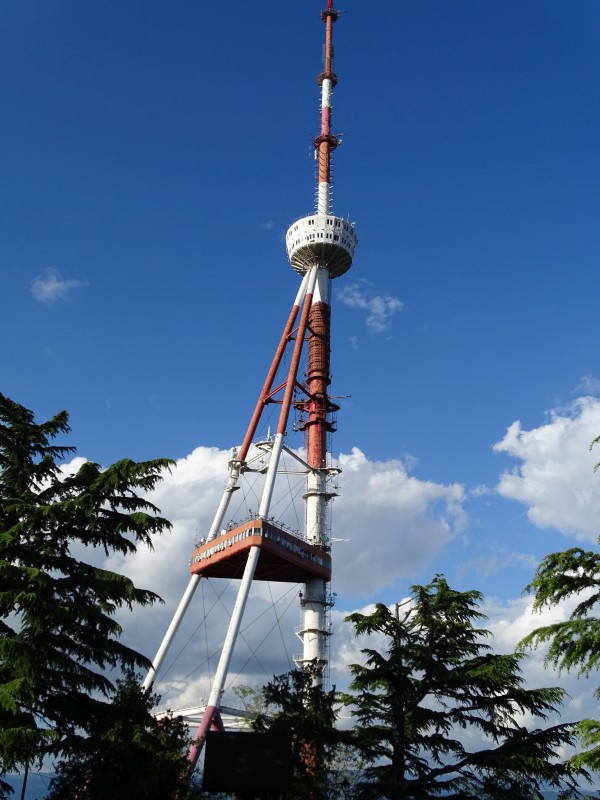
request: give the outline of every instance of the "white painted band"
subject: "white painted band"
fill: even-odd
[[[322,107],[331,107],[332,86],[332,82],[330,78],[325,78],[322,82],[322,90],[321,94],[322,102]]]
[[[302,303],[306,294],[306,292],[308,281],[308,277],[309,273],[307,272],[303,277],[302,281],[297,294],[294,305],[299,307]]]
[[[313,304],[322,302],[323,303],[330,304],[330,278],[328,270],[320,268],[317,274],[317,279],[313,295]]]
[[[318,214],[330,214],[330,208],[331,186],[329,182],[321,182],[318,184],[317,207]]]

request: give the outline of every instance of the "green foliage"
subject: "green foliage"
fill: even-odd
[[[576,778],[584,770],[558,760],[562,747],[573,741],[572,724],[562,724],[528,730],[523,721],[531,716],[543,722],[555,715],[565,693],[559,688],[525,689],[520,667],[523,654],[495,655],[484,641],[490,633],[477,627],[484,617],[477,609],[482,597],[477,591],[459,592],[451,589],[442,576],[437,576],[429,585],[413,587],[411,600],[392,610],[379,603],[372,614],[355,613],[348,617],[358,634],[375,638],[377,645],[363,650],[364,663],[352,665],[351,692],[345,699],[357,721],[354,742],[371,763],[356,798],[412,798],[420,800],[438,797],[491,799],[541,798],[544,787],[564,790],[573,798],[580,797]]]
[[[577,734],[582,745],[585,749],[572,758],[573,765],[577,768],[586,768],[600,775],[600,722],[589,719],[583,719],[577,727]]]
[[[132,670],[149,666],[147,659],[120,641],[121,628],[113,616],[117,608],[149,605],[160,599],[153,592],[137,588],[128,577],[89,564],[85,559],[97,548],[106,553],[133,553],[139,544],[151,546],[152,537],[171,525],[157,513],[158,509],[137,494],[152,489],[171,462],[163,459],[140,463],[124,459],[104,470],[96,463],[86,462],[73,474],[62,474],[58,463],[74,449],[51,441],[69,430],[66,411],[43,423],[36,423],[32,412],[0,394],[0,773],[34,762],[46,753],[75,753],[104,712],[114,687],[104,671],[112,669]]]
[[[567,620],[538,628],[521,641],[521,648],[547,646],[545,661],[561,671],[575,671],[580,675],[588,675],[600,666],[600,620],[595,615],[600,599],[600,554],[578,548],[572,548],[566,551],[550,554],[540,564],[533,579],[525,590],[534,593],[534,610],[539,611],[556,606],[562,601],[572,597],[581,598]],[[577,731],[584,750],[571,760],[576,768],[585,767],[600,774],[600,723],[587,719],[580,722]],[[600,690],[596,688],[595,695],[600,698]]]
[[[10,784],[0,778],[0,798],[3,800],[6,798],[10,798],[13,794],[14,790]]]
[[[575,547],[546,556],[538,567],[533,579],[525,590],[534,594],[534,611],[540,612],[546,608],[552,608],[570,598],[577,598],[579,602],[567,620],[538,628],[521,641],[521,648],[547,646],[545,661],[560,671],[574,671],[585,677],[600,666],[600,620],[597,616],[600,599],[600,553]],[[600,723],[589,718],[580,722],[577,731],[584,750],[571,760],[576,768],[586,767],[600,774]],[[598,436],[590,445],[590,449],[600,441]],[[596,689],[595,694],[600,698],[600,689]],[[597,462],[594,472],[600,467]]]
[[[52,780],[48,800],[71,800],[80,794],[87,800],[130,800],[137,797],[146,800],[172,800],[175,796],[184,797],[187,772],[186,752],[191,740],[187,728],[181,719],[167,716],[157,721],[151,713],[159,698],[141,689],[133,676],[118,682],[117,691],[111,703],[106,706],[93,731],[77,753],[60,762],[57,769],[57,777]]]
[[[335,728],[335,690],[325,691],[318,681],[321,669],[315,664],[274,677],[262,690],[262,702],[255,703],[258,713],[251,726],[255,731],[285,734],[292,734],[293,790],[289,800],[307,800],[324,797],[327,784],[327,772],[331,755],[340,736]]]
[[[244,685],[234,687],[233,692],[237,697],[240,702],[246,719],[253,720],[260,714],[265,714],[265,699],[263,689]]]
[[[572,547],[568,551],[549,554],[540,564],[532,581],[524,590],[534,593],[534,611],[540,611],[546,607],[553,607],[569,597],[584,595],[570,616],[569,620],[538,628],[523,640],[522,645],[535,647],[549,642],[545,663],[551,664],[560,670],[577,670],[579,674],[586,675],[600,666],[600,620],[591,615],[600,600],[600,554]]]

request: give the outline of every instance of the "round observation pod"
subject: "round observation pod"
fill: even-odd
[[[340,276],[350,268],[358,240],[354,224],[333,215],[316,214],[299,219],[291,225],[286,234],[286,245],[288,257],[293,268],[302,275],[314,266],[328,269],[331,279]]]

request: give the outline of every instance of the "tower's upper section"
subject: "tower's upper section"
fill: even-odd
[[[354,224],[329,214],[317,214],[299,219],[290,226],[286,235],[286,247],[291,264],[296,271],[303,274],[314,266],[327,268],[332,278],[338,277],[350,268],[358,240]]]
[[[333,68],[333,25],[340,13],[333,8],[333,0],[328,0],[328,7],[321,15],[326,27],[323,71],[318,78],[321,89],[321,129],[314,141],[315,157],[318,166],[317,173],[316,213],[298,220],[289,228],[286,237],[286,246],[289,259],[294,269],[302,274],[313,266],[319,266],[328,270],[332,279],[349,270],[358,240],[353,224],[333,215],[331,206],[332,194],[331,165],[333,152],[342,141],[331,130],[332,93],[337,81]]]

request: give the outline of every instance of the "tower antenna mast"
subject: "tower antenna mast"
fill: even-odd
[[[332,92],[337,82],[337,77],[333,70],[333,24],[338,18],[339,12],[333,9],[333,0],[328,0],[328,8],[321,14],[326,26],[323,72],[318,76],[318,81],[321,86],[321,131],[314,141],[318,166],[317,213],[324,214],[330,213],[331,199],[331,164],[333,151],[340,144],[340,140],[332,134],[331,129]]]
[[[327,678],[328,652],[331,564],[329,528],[329,503],[336,493],[332,484],[340,470],[332,465],[327,443],[329,433],[335,429],[334,415],[338,408],[327,394],[330,383],[330,283],[349,269],[358,242],[354,224],[332,214],[332,153],[341,142],[331,130],[332,93],[337,81],[333,68],[333,26],[340,13],[333,8],[333,0],[327,0],[327,7],[320,15],[325,24],[324,65],[318,80],[321,90],[321,127],[314,141],[317,164],[316,211],[293,222],[286,234],[286,249],[291,265],[303,278],[242,443],[229,462],[229,477],[207,537],[192,553],[190,581],[143,685],[151,687],[202,577],[240,578],[240,584],[206,708],[189,757],[191,766],[195,765],[209,729],[221,726],[220,710],[224,686],[253,580],[294,582],[304,585],[300,594],[302,654],[293,657],[299,666],[316,666],[316,682],[321,685]],[[305,476],[304,497],[305,511],[304,531],[300,534],[273,522],[270,509],[283,453],[297,462]],[[248,473],[258,473],[251,466],[258,452],[269,464],[258,472],[264,476],[258,510],[253,518],[223,528],[231,498]],[[266,405],[279,402],[280,409],[275,435],[263,441],[254,441]],[[293,408],[300,414],[297,429],[305,432],[306,457],[286,444],[289,416]],[[306,343],[306,381],[299,380],[300,360]],[[286,376],[281,380],[282,359],[289,348],[292,352]]]

